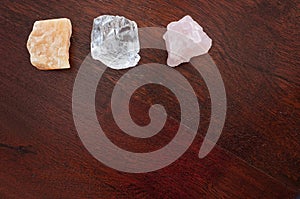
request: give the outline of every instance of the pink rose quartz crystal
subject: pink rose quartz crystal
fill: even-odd
[[[172,67],[178,66],[180,64],[185,62],[189,62],[191,58],[197,56],[208,53],[208,52],[212,45],[212,41],[204,31],[202,27],[195,21],[191,17],[187,15],[178,21],[172,22],[167,26],[167,30],[163,37],[166,43],[166,47],[168,52],[168,57],[167,64]]]

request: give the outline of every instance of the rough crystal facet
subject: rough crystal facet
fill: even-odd
[[[204,31],[202,27],[195,21],[189,16],[186,16],[179,20],[180,21],[172,22],[167,26],[167,31],[163,37],[166,43],[166,47],[168,52],[168,57],[167,64],[173,67],[177,66],[182,63],[189,62],[192,57],[197,56],[204,54],[208,52],[212,45],[212,41]]]
[[[100,61],[109,67],[115,69],[122,69],[132,67],[136,65],[140,59],[139,53],[140,49],[137,24],[133,21],[121,16],[102,15],[94,19],[93,28],[91,35],[91,52],[92,58]]]

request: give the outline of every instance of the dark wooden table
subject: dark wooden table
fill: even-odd
[[[300,188],[300,64],[299,50],[300,44],[299,4],[296,0],[284,1],[275,0],[221,1],[190,0],[186,1],[97,1],[93,0],[79,1],[64,1],[2,0],[0,8],[1,16],[0,25],[1,56],[0,87],[0,198],[161,198],[296,198]],[[81,64],[90,51],[90,35],[93,18],[104,14],[121,15],[136,21],[139,27],[165,27],[169,22],[177,20],[188,14],[201,24],[214,42],[210,54],[220,71],[226,88],[228,108],[225,126],[217,145],[209,155],[202,160],[196,157],[208,127],[211,109],[208,91],[201,76],[195,76],[195,71],[189,63],[175,68],[188,79],[196,89],[201,111],[200,129],[194,141],[185,154],[172,164],[160,170],[148,173],[132,174],[111,169],[95,159],[82,144],[75,127],[72,114],[72,91],[75,78]],[[165,126],[159,134],[147,140],[136,139],[124,134],[116,125],[111,114],[110,99],[112,90],[116,81],[129,70],[118,71],[107,68],[99,84],[96,97],[96,107],[99,121],[108,137],[121,147],[133,151],[149,151],[158,149],[166,144],[176,133],[180,120],[180,112],[173,97],[166,88],[153,85],[148,85],[136,91],[131,100],[131,113],[134,121],[141,125],[149,124],[148,109],[153,103],[162,103],[170,115]],[[40,71],[31,66],[26,46],[26,42],[34,21],[43,19],[65,17],[72,20],[73,32],[71,40],[70,57],[71,69],[58,71]],[[148,49],[141,52],[141,64],[152,62],[165,63],[167,55],[166,51]]]

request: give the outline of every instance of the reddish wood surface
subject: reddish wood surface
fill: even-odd
[[[0,7],[1,70],[0,75],[0,198],[295,198],[300,191],[300,88],[299,51],[300,43],[299,4],[296,0],[286,1],[275,1],[253,0],[236,2],[228,1],[151,1],[147,2],[133,1],[62,1],[14,1],[2,0]],[[201,110],[201,120],[198,135],[189,149],[181,158],[166,168],[153,172],[142,174],[132,174],[116,171],[102,164],[92,157],[81,142],[75,128],[72,116],[72,94],[73,84],[80,65],[89,52],[90,34],[93,18],[103,14],[122,15],[135,20],[140,27],[160,26],[165,27],[168,23],[188,14],[201,24],[214,42],[210,54],[216,63],[223,78],[227,94],[228,108],[225,127],[216,148],[204,159],[198,159],[197,154],[208,126],[210,115],[210,101],[206,87],[201,77],[196,75],[190,63],[177,68],[191,83],[193,87],[202,87],[196,91]],[[131,101],[133,119],[139,124],[146,124],[150,121],[147,112],[152,103],[160,102],[165,106],[170,116],[163,130],[156,136],[146,141],[131,138],[123,134],[113,121],[110,108],[110,95],[116,81],[127,71],[107,70],[99,83],[96,106],[99,120],[109,138],[121,147],[133,151],[150,151],[162,147],[172,139],[179,124],[179,110],[174,97],[165,88],[148,85],[136,92]],[[66,17],[71,19],[73,27],[70,52],[71,70],[40,72],[31,66],[25,45],[33,23],[38,19]],[[141,64],[152,62],[165,63],[167,52],[155,50],[143,50]]]

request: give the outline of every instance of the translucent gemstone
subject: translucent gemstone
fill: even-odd
[[[93,27],[91,35],[91,54],[93,59],[100,61],[109,67],[115,69],[123,69],[131,67],[136,66],[141,57],[138,54],[140,50],[139,40],[138,35],[138,30],[136,22],[130,20],[124,17],[120,16],[103,15],[94,19]]]
[[[204,31],[202,27],[195,21],[189,16],[186,16],[179,20],[180,21],[172,22],[167,26],[167,31],[163,37],[165,41],[168,53],[168,57],[167,64],[173,67],[177,66],[182,63],[189,62],[192,57],[198,56],[204,54],[208,52],[212,45],[212,41]]]
[[[27,43],[27,48],[30,54],[30,60],[32,64],[37,68],[41,70],[46,70],[63,69],[70,68],[69,59],[69,53],[70,39],[72,32],[71,20],[64,18],[59,19],[52,19],[37,21],[34,24],[33,29],[29,36]]]

